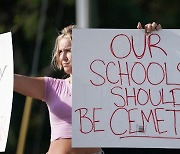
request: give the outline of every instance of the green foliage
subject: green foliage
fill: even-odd
[[[166,0],[147,0],[149,1],[143,0],[125,0],[127,1],[121,0],[109,0],[103,1],[105,0],[100,0],[98,1],[99,9],[100,23],[99,27],[116,28],[136,28],[137,21],[141,21],[144,25],[146,23],[155,21],[162,24],[165,28],[173,27],[174,28],[178,28],[180,23],[180,21],[178,17],[180,13],[179,4],[180,6],[180,1],[176,0],[170,0],[172,1]]]
[[[75,0],[62,0],[63,3],[67,5],[73,6],[75,4]]]
[[[35,11],[34,11],[30,14],[24,14],[16,15],[14,19],[14,24],[16,25],[20,25],[17,27],[22,28],[23,32],[24,30],[24,35],[27,40],[30,40],[35,38],[37,33],[38,19],[38,14],[37,10]]]

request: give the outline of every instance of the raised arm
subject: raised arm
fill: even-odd
[[[44,82],[44,78],[42,77],[29,77],[21,75],[19,75],[15,74],[14,77],[14,91],[23,95],[32,97],[33,98],[41,100],[44,99],[44,89],[45,85]]]

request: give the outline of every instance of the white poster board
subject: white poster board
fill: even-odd
[[[148,35],[144,35],[144,30],[92,29],[75,29],[73,32],[73,45],[72,49],[73,59],[73,108],[72,112],[73,116],[73,147],[126,147],[149,148],[180,148],[180,30],[161,30]]]
[[[0,34],[0,152],[1,152],[5,151],[8,134],[9,127],[10,121],[11,112],[13,93],[13,56],[12,41],[11,34],[9,31],[8,33]]]

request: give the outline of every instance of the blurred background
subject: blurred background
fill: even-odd
[[[70,24],[76,24],[80,27],[85,28],[108,28],[131,29],[136,29],[136,26],[139,20],[143,25],[149,22],[155,21],[161,24],[164,29],[168,28],[177,29],[180,27],[180,22],[179,18],[180,14],[180,0],[99,0],[31,0],[0,0],[0,33],[4,33],[10,31],[12,32],[14,57],[14,72],[20,74],[42,76],[52,76],[62,78],[64,77],[64,72],[54,72],[50,66],[51,55],[54,45],[55,39],[61,29]],[[30,102],[28,107],[24,105],[28,103],[26,97],[16,93],[14,93],[13,103],[9,133],[6,150],[5,154],[45,154],[48,150],[50,138],[50,130],[48,110],[44,102],[35,100],[32,100],[32,105]],[[118,148],[104,148],[105,153],[109,154],[118,153],[128,154],[133,153],[159,154],[164,153],[171,154],[180,153],[180,150],[164,149],[150,149]],[[28,124],[26,136],[24,140],[24,145],[19,143],[19,135],[22,130],[21,128],[22,120],[24,116],[23,111],[29,112],[25,120]],[[19,145],[23,152],[17,152],[17,150]]]

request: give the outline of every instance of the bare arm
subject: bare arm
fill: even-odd
[[[14,91],[23,95],[32,97],[33,98],[42,100],[44,97],[44,89],[45,85],[44,82],[44,78],[42,77],[29,77],[21,75],[19,75],[15,74],[14,77]]]

